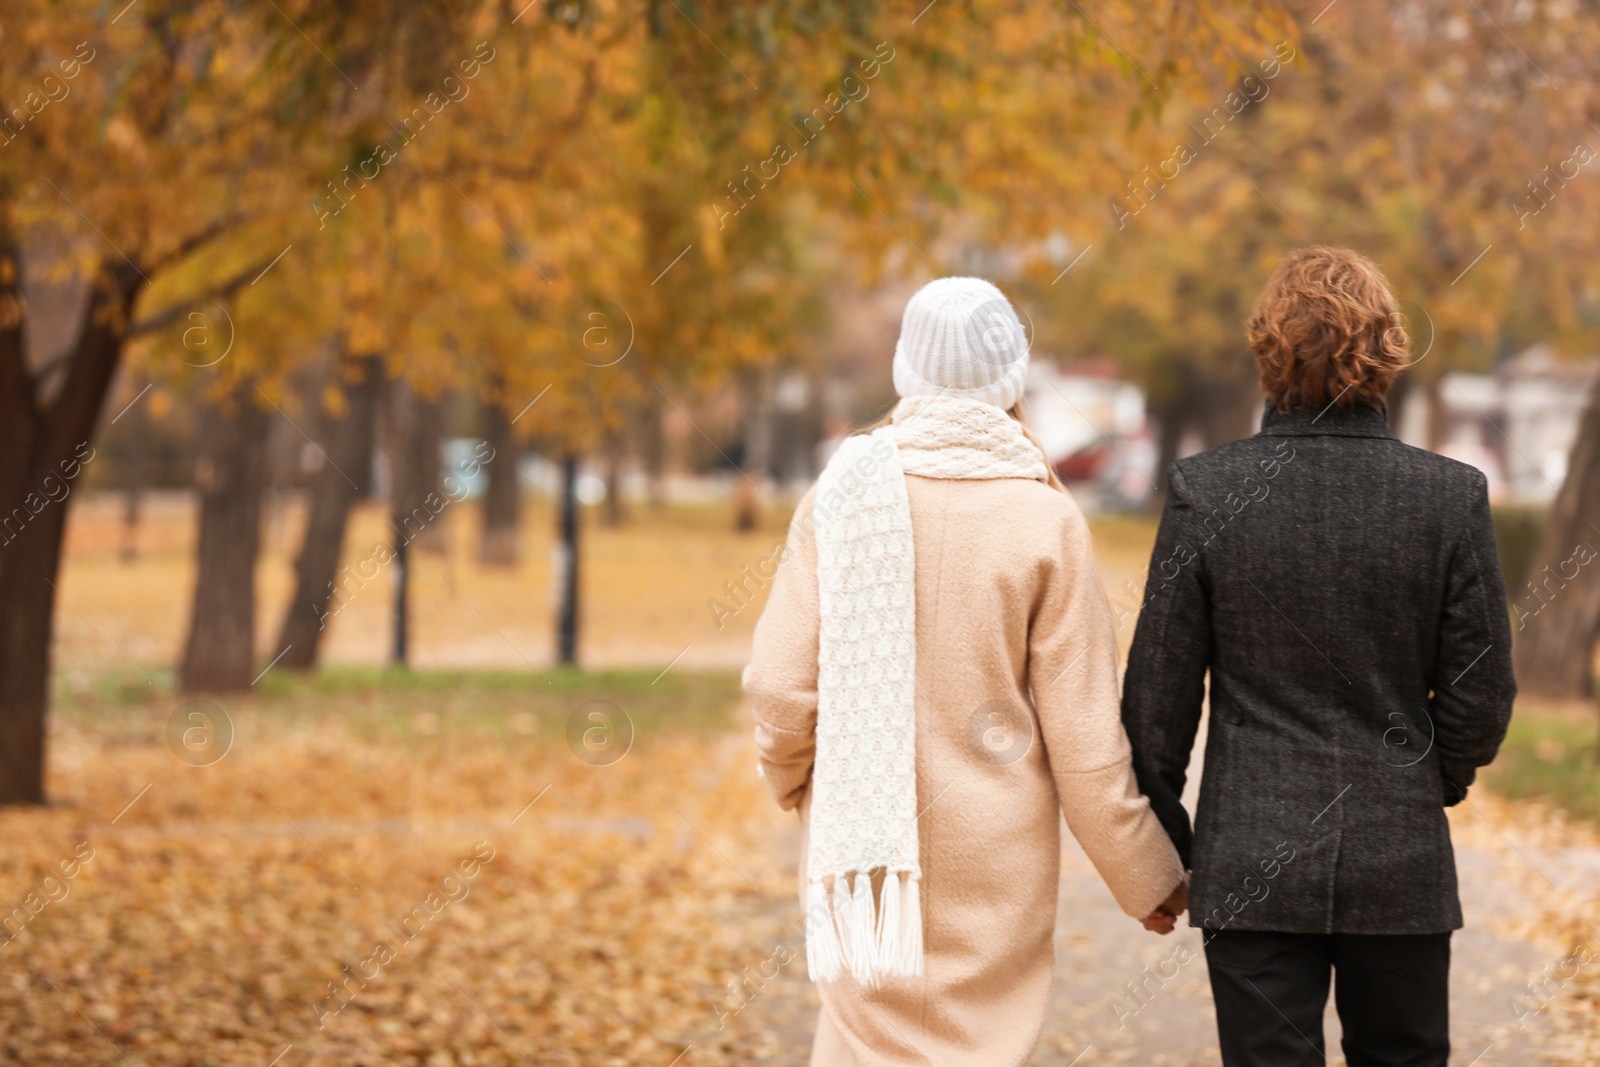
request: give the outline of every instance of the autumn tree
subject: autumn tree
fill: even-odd
[[[693,414],[699,398],[799,357],[794,342],[822,322],[821,283],[846,271],[867,285],[884,272],[942,273],[960,247],[1022,245],[1079,224],[1113,169],[1104,145],[1127,132],[1144,139],[1163,108],[1285,33],[1282,14],[1238,1],[1161,13],[1130,4],[1088,15],[1015,2],[974,9],[939,4],[916,14],[886,5],[788,0],[766,8],[642,3],[507,5],[469,2],[236,5],[148,0],[101,25],[81,9],[38,0],[14,4],[0,98],[23,106],[0,154],[0,511],[21,523],[0,560],[0,799],[39,801],[50,622],[66,505],[34,506],[91,443],[109,386],[130,351],[144,373],[193,378],[191,394],[218,397],[245,381],[268,418],[340,428],[319,443],[331,461],[320,475],[284,629],[285,665],[310,663],[326,616],[351,495],[363,482],[365,428],[380,382],[431,380],[498,397],[522,440],[550,441],[572,486],[580,458],[607,449],[633,411]],[[29,366],[18,254],[25,232],[38,225],[62,231],[87,250],[73,267],[93,281],[75,346],[58,367]],[[224,299],[241,338],[227,379],[170,357],[190,314]],[[567,591],[562,658],[576,655],[576,565],[555,579]],[[201,561],[236,580],[253,562],[242,551]],[[330,388],[303,398],[289,386],[319,370]],[[563,523],[576,561],[576,508]]]
[[[70,495],[42,507],[64,475],[71,480],[92,452],[95,432],[109,388],[132,342],[178,327],[189,313],[253,287],[303,235],[306,180],[325,166],[323,131],[343,132],[377,101],[361,101],[355,78],[371,73],[375,55],[405,54],[391,35],[421,35],[435,48],[451,18],[471,9],[442,4],[400,23],[363,4],[309,15],[302,3],[247,11],[222,3],[144,3],[99,22],[100,11],[46,1],[17,2],[4,13],[9,57],[0,79],[6,118],[0,152],[0,374],[0,510],[16,529],[0,565],[0,801],[37,802],[43,800],[43,738],[56,584]],[[28,361],[28,308],[21,285],[25,235],[36,228],[64,234],[82,254],[62,267],[89,279],[73,346],[54,366],[38,367]],[[323,36],[324,48],[306,47],[308,30]]]
[[[0,78],[7,116],[0,153],[0,355],[0,509],[15,530],[0,558],[0,801],[37,803],[43,799],[43,730],[61,543],[72,496],[51,500],[56,486],[73,481],[90,457],[101,410],[130,338],[177,320],[189,307],[238,289],[265,265],[247,254],[216,255],[221,238],[241,224],[241,202],[275,179],[241,175],[240,159],[275,144],[288,160],[296,153],[280,143],[280,124],[260,120],[223,134],[217,118],[270,114],[269,98],[286,80],[252,77],[241,66],[261,46],[250,26],[224,18],[219,5],[169,13],[152,5],[113,28],[63,4],[22,4],[6,19],[10,60]],[[21,284],[25,234],[36,227],[68,233],[82,256],[62,266],[90,279],[74,342],[53,366],[32,366],[27,343],[29,315]],[[191,33],[212,38],[215,49],[196,51],[181,44]]]
[[[1580,217],[1588,191],[1558,177],[1549,191],[1539,185],[1571,152],[1595,104],[1585,75],[1600,51],[1592,24],[1557,5],[1534,5],[1517,14],[1493,6],[1476,12],[1358,2],[1335,6],[1280,48],[1245,55],[1241,68],[1196,98],[1177,100],[1154,122],[1156,152],[1127,139],[1120,181],[1104,189],[1105,221],[1077,239],[1090,253],[1053,291],[1063,325],[1049,340],[1069,351],[1114,353],[1144,382],[1166,430],[1162,455],[1172,457],[1174,425],[1190,425],[1209,445],[1247,432],[1257,393],[1242,334],[1248,303],[1286,250],[1309,243],[1347,244],[1375,257],[1394,282],[1416,362],[1394,395],[1415,387],[1437,400],[1447,369],[1487,369],[1511,339],[1565,338],[1578,352],[1594,342],[1581,327],[1596,286],[1593,236],[1559,220]]]

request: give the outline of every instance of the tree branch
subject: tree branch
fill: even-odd
[[[181,301],[147,318],[131,324],[125,336],[129,339],[146,335],[164,328],[180,320],[187,313],[234,293],[248,281],[256,277],[273,262],[269,260],[255,263],[217,285],[190,299]]]
[[[184,239],[161,257],[152,259],[143,265],[150,275],[158,272],[189,256],[205,245],[251,221],[253,217],[241,214],[235,214],[221,219]]]
[[[120,360],[125,336],[123,330],[139,292],[146,283],[143,275],[129,264],[107,258],[102,260],[91,284],[89,299],[80,319],[82,324],[65,371],[66,377],[51,404],[41,409],[42,435],[37,453],[48,468],[73,453],[76,444],[89,442],[107,390]]]

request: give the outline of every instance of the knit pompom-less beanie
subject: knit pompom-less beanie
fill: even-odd
[[[906,306],[893,361],[894,384],[901,397],[944,395],[979,401],[1010,410],[1024,395],[1029,358],[1027,338],[1012,305],[1002,292],[988,281],[967,277],[950,277],[934,280],[915,293]]]

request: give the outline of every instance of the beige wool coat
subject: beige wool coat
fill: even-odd
[[[1084,517],[1070,496],[1035,480],[947,480],[907,476],[915,560],[917,800],[926,963],[924,978],[889,980],[874,992],[862,989],[847,974],[819,989],[822,1005],[812,1057],[813,1066],[937,1064],[941,1067],[1000,1067],[1027,1062],[1040,1033],[1053,976],[1062,814],[1126,914],[1141,919],[1157,908],[1183,878],[1179,857],[1136,784],[1120,715],[1114,632]],[[753,708],[761,768],[780,805],[808,819],[817,709],[819,626],[817,555],[810,515],[815,490],[802,501],[789,535],[789,556],[775,578],[743,680]],[[800,885],[804,903],[806,848],[802,843]],[[1128,936],[1146,936],[1130,921]]]

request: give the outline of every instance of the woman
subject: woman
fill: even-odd
[[[1038,1037],[1052,980],[1061,812],[1125,912],[1165,933],[1184,904],[1184,873],[1174,848],[1137,788],[1119,715],[1113,630],[1082,513],[1058,484],[1019,415],[1029,356],[1014,310],[997,288],[979,279],[945,278],[923,287],[907,305],[893,363],[900,403],[878,430],[846,439],[798,510],[745,675],[763,772],[783,808],[798,808],[803,824],[801,883],[806,908],[808,968],[823,1001],[812,1064],[936,1064],[988,1067],[1026,1062]]]

